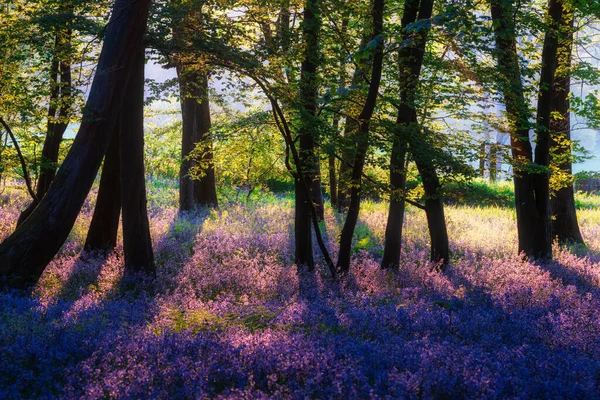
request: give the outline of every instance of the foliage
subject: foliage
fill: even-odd
[[[291,181],[291,177],[285,167],[285,149],[279,133],[273,125],[271,117],[268,113],[258,110],[249,110],[245,113],[227,114],[221,115],[214,123],[211,133],[214,139],[215,155],[215,165],[217,177],[217,185],[235,189],[237,198],[241,192],[247,199],[256,191],[267,190],[271,187],[284,186]]]

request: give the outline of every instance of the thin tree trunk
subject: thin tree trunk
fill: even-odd
[[[120,123],[120,178],[122,190],[121,194],[123,229],[123,243],[125,263],[125,271],[142,271],[153,273],[155,268],[147,211],[144,160],[144,117],[143,113],[144,93],[144,48],[141,46],[134,54],[133,69],[127,87],[128,96],[123,101]]]
[[[352,240],[360,209],[361,181],[364,165],[369,144],[369,135],[370,121],[374,112],[382,74],[384,53],[383,30],[383,22],[384,0],[374,0],[372,7],[373,29],[372,39],[377,41],[376,49],[374,54],[369,89],[363,108],[359,116],[360,126],[356,136],[357,150],[352,169],[350,197],[350,204],[344,225],[341,232],[339,253],[337,267],[340,272],[345,273],[349,272],[352,246]]]
[[[330,198],[332,209],[336,209],[338,203],[337,194],[337,184],[336,165],[335,154],[330,154],[328,157],[329,175],[330,191],[329,189],[330,194]]]
[[[498,143],[490,143],[489,160],[489,179],[491,183],[495,183],[497,180],[498,153],[499,144]]]
[[[485,175],[485,165],[487,153],[486,150],[486,143],[485,141],[480,144],[479,155],[479,170],[480,178],[484,179]]]
[[[32,214],[7,238],[0,245],[0,275],[13,278],[7,283],[13,286],[22,287],[37,281],[47,265],[59,250],[71,230],[92,185],[109,144],[125,92],[125,87],[131,66],[131,55],[140,47],[147,20],[150,0],[116,0],[106,34],[97,69],[84,112],[80,129],[71,148],[48,191]]]
[[[552,96],[552,112],[557,114],[561,117],[551,118],[550,123],[552,155],[556,158],[554,162],[558,163],[558,168],[568,176],[572,176],[572,166],[570,124],[570,103],[569,99],[570,87],[570,73],[572,53],[574,19],[572,9],[561,2],[563,16],[561,25],[565,34],[559,42],[557,59],[558,63]],[[552,236],[557,237],[560,244],[567,244],[571,242],[585,244],[578,225],[575,205],[573,184],[571,183],[561,188],[551,197],[552,231]]]
[[[119,132],[117,128],[113,135],[104,160],[96,204],[84,247],[85,250],[90,251],[98,250],[105,251],[111,251],[116,247],[120,213],[121,209],[120,159],[119,144]]]
[[[68,126],[68,119],[71,112],[71,88],[72,84],[70,63],[65,53],[69,48],[71,44],[72,31],[68,29],[59,29],[56,35],[55,42],[54,57],[51,69],[51,83],[52,88],[49,103],[47,121],[47,130],[41,156],[40,170],[36,190],[36,199],[18,216],[17,227],[28,217],[38,204],[40,199],[45,195],[56,173],[59,151],[63,136]]]

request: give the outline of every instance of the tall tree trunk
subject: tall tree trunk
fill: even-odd
[[[316,117],[318,82],[317,71],[320,60],[319,38],[321,26],[321,8],[320,0],[307,0],[304,9],[304,18],[302,26],[305,46],[301,70],[301,82],[299,98],[301,105],[301,119],[299,137],[299,155],[301,163],[297,171],[310,186],[310,199],[305,195],[301,180],[297,177],[295,187],[296,204],[295,213],[295,237],[296,245],[295,260],[298,265],[307,265],[311,270],[314,266],[312,247],[311,220],[312,216],[311,206],[315,205],[318,217],[322,219],[322,197],[320,192],[319,163],[319,159],[315,152]]]
[[[348,102],[347,108],[345,111],[346,115],[343,135],[340,138],[341,149],[342,147],[338,179],[338,212],[343,212],[347,210],[349,206],[350,197],[351,177],[354,159],[356,152],[356,143],[354,139],[359,127],[358,116],[362,110],[357,106],[364,100],[358,96],[353,96],[351,91],[350,96],[352,100]],[[367,60],[363,58],[357,65],[352,77],[350,84],[351,87],[357,87],[367,80],[368,65]],[[364,49],[370,41],[372,32],[365,32],[361,40],[359,49]],[[347,25],[349,21],[345,19],[342,22]],[[339,82],[343,81],[345,86],[345,78]]]
[[[562,35],[559,43],[557,59],[558,63],[552,96],[552,111],[557,117],[551,118],[550,123],[552,154],[555,158],[555,162],[562,172],[568,176],[572,176],[572,166],[570,124],[570,103],[569,99],[570,87],[570,73],[572,52],[574,19],[572,8],[561,2],[563,16],[561,26]],[[574,197],[574,191],[572,182],[569,184],[559,189],[551,198],[551,213],[553,217],[551,222],[552,236],[557,238],[562,245],[571,242],[585,244],[580,231],[577,219]]]
[[[404,169],[407,155],[408,130],[411,124],[416,124],[416,115],[414,107],[414,91],[417,87],[420,71],[420,65],[416,75],[413,73],[417,67],[416,63],[422,63],[422,52],[414,52],[412,46],[404,46],[398,51],[399,69],[399,91],[401,103],[398,110],[396,123],[397,131],[393,133],[392,142],[392,150],[390,162],[390,201],[384,241],[384,252],[381,265],[383,269],[398,266],[400,262],[402,231],[405,209],[405,195],[406,173]],[[420,0],[407,0],[404,4],[403,16],[401,22],[402,29],[401,42],[406,44],[412,34],[407,27],[416,21],[419,8]],[[424,47],[424,38],[420,34],[413,45],[415,49]],[[411,57],[412,53],[419,58]]]
[[[135,52],[131,76],[127,85],[127,91],[128,95],[123,101],[120,123],[120,178],[122,190],[121,194],[123,229],[123,242],[125,265],[125,271],[137,271],[154,272],[155,268],[147,211],[144,160],[144,117],[143,113],[144,95],[144,70],[145,58],[144,49],[141,45]]]
[[[41,156],[40,170],[36,190],[36,199],[18,216],[17,227],[26,219],[37,206],[39,201],[46,193],[56,173],[59,151],[63,136],[68,126],[68,121],[71,110],[72,101],[71,96],[72,87],[71,68],[68,52],[71,45],[72,30],[68,29],[58,29],[55,40],[54,55],[51,70],[50,84],[52,88],[49,103],[47,121],[47,129]]]
[[[196,84],[196,95],[195,128],[196,132],[195,137],[195,147],[200,147],[201,153],[196,161],[200,174],[194,180],[194,199],[196,204],[203,206],[217,207],[218,203],[216,187],[213,146],[213,140],[209,133],[211,126],[211,119],[209,95],[208,77],[206,72],[198,72]]]
[[[533,161],[533,154],[529,134],[531,115],[524,93],[516,47],[515,30],[513,18],[514,10],[512,6],[495,0],[490,2],[496,45],[495,55],[497,59],[501,86],[511,129],[510,135],[513,164],[513,176],[515,191],[515,202],[517,218],[518,238],[518,250],[527,256],[532,257],[546,256],[551,253],[551,244],[550,237],[546,229],[546,215],[537,208],[535,184],[533,175],[530,169],[530,165]]]
[[[402,48],[399,52],[400,82],[399,81],[401,102],[398,112],[397,122],[398,128],[394,135],[390,172],[392,193],[404,193],[405,177],[399,176],[405,174],[403,170],[407,142],[422,179],[425,193],[425,208],[430,236],[432,261],[449,261],[449,245],[442,200],[438,193],[440,185],[436,170],[430,155],[432,151],[429,144],[420,137],[415,104],[416,92],[422,66],[429,29],[422,29],[413,34],[407,30],[410,24],[414,23],[416,19],[423,20],[431,18],[433,6],[433,0],[410,0],[405,3],[405,11],[402,19],[403,33],[403,41],[409,40],[410,36],[414,36],[413,44]],[[404,200],[391,199],[385,242],[388,247],[387,254],[384,248],[383,268],[398,265],[399,261],[402,228],[398,225],[403,222],[396,219],[404,214]]]
[[[194,74],[188,70],[178,63],[177,68],[177,72],[180,89],[180,96],[182,115],[182,159],[180,167],[179,186],[179,207],[180,211],[189,211],[195,209],[194,182],[191,175],[192,168],[195,164],[190,157],[190,153],[194,150],[196,139],[196,107],[197,101],[192,95],[194,79]]]
[[[352,167],[356,149],[356,144],[354,140],[356,134],[359,128],[358,117],[360,111],[353,111],[357,107],[351,103],[346,111],[347,115],[345,120],[344,131],[340,141],[342,149],[341,160],[339,169],[338,192],[338,211],[343,212],[349,207],[351,180]],[[362,80],[364,72],[361,70],[356,70],[351,81],[351,86],[359,86]],[[361,45],[361,49],[369,42],[363,38]],[[359,67],[366,67],[363,61]]]
[[[0,275],[15,278],[8,281],[11,286],[21,287],[37,281],[47,265],[59,250],[71,230],[92,185],[109,144],[125,93],[125,87],[132,63],[131,57],[140,47],[145,29],[150,4],[150,0],[116,0],[106,34],[97,69],[84,112],[80,129],[71,148],[48,191],[38,206],[26,220],[7,238],[0,245]]]
[[[356,135],[356,153],[352,169],[351,179],[350,204],[344,225],[341,232],[339,253],[337,267],[340,272],[345,273],[349,271],[352,246],[352,240],[360,209],[361,181],[364,165],[369,144],[369,137],[370,121],[374,113],[382,74],[384,53],[383,24],[384,0],[374,0],[372,6],[373,30],[372,39],[377,42],[374,54],[369,89],[363,108],[359,116],[360,127]]]
[[[120,162],[119,130],[116,129],[111,139],[104,161],[96,203],[93,216],[91,222],[84,247],[88,251],[98,250],[105,251],[111,251],[116,247],[117,241],[117,236],[121,206]]]
[[[549,180],[550,154],[549,150],[550,144],[550,124],[552,108],[554,79],[557,66],[558,38],[558,30],[561,24],[562,16],[562,9],[561,0],[548,0],[548,25],[546,29],[542,54],[542,67],[540,75],[540,87],[538,95],[535,158],[535,163],[547,169],[547,173],[538,173],[534,175],[534,185],[536,205],[540,219],[540,227],[538,240],[540,245],[535,256],[546,257],[552,257],[552,242],[550,212],[550,193]]]

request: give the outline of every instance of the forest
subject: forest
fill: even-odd
[[[593,161],[600,132],[600,2],[587,0],[127,0],[0,0],[0,399],[147,399],[299,399],[463,399],[600,398],[600,166]]]

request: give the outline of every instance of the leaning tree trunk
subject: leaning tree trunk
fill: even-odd
[[[96,250],[105,251],[111,251],[116,247],[120,213],[121,209],[120,159],[119,132],[117,128],[113,135],[104,160],[98,193],[94,212],[84,247],[85,251],[92,251]]]
[[[337,264],[339,272],[345,273],[349,272],[352,246],[352,240],[360,209],[361,181],[365,161],[369,144],[369,137],[370,121],[374,113],[382,74],[384,53],[383,30],[383,22],[384,0],[374,0],[372,8],[373,28],[372,40],[375,40],[377,44],[374,52],[370,83],[368,93],[362,110],[358,118],[360,126],[356,136],[356,153],[352,169],[351,179],[350,204],[344,225],[342,229],[340,240],[340,247]]]
[[[73,144],[48,191],[38,206],[26,220],[7,238],[0,245],[0,275],[12,277],[8,283],[13,286],[21,287],[37,281],[47,265],[59,250],[72,228],[95,178],[110,141],[126,91],[125,87],[131,67],[131,57],[140,47],[145,29],[150,4],[150,0],[116,0],[111,17],[111,21],[108,25],[96,73],[83,115],[81,126]]]
[[[573,39],[573,27],[574,21],[572,9],[565,8],[565,4],[561,2],[563,9],[562,27],[566,33],[559,42],[557,58],[558,62],[552,97],[552,112],[558,117],[551,117],[550,124],[552,154],[559,169],[567,176],[572,177],[572,166],[570,124],[570,103],[569,99],[570,87],[570,74]],[[584,244],[577,219],[573,185],[570,181],[569,184],[559,189],[551,198],[551,213],[553,217],[551,222],[552,236],[557,238],[562,245],[572,242]]]
[[[301,119],[299,135],[299,155],[301,163],[297,174],[302,175],[302,179],[298,176],[295,185],[295,240],[296,244],[295,261],[297,265],[307,265],[310,270],[314,267],[311,230],[312,208],[314,204],[318,217],[322,219],[323,205],[320,187],[319,168],[319,159],[315,152],[316,117],[318,86],[317,69],[320,62],[319,37],[321,26],[321,8],[320,0],[307,0],[304,9],[303,34],[305,43],[303,59],[301,66],[301,80],[299,97],[301,108]],[[310,190],[310,196],[305,195],[302,180],[308,183]]]
[[[137,271],[154,272],[155,268],[147,211],[144,162],[144,117],[143,113],[144,95],[144,49],[142,46],[135,52],[131,75],[127,87],[128,95],[123,101],[120,123],[120,178],[122,190],[121,195],[123,230],[123,244],[125,264],[125,271]]]
[[[209,94],[208,77],[206,73],[199,72],[197,76],[196,110],[194,114],[195,118],[195,148],[200,147],[201,151],[199,157],[196,161],[200,173],[194,180],[194,199],[196,204],[203,206],[217,207],[218,203],[216,187],[213,146],[213,141],[210,135],[211,120]]]
[[[72,32],[70,29],[59,29],[55,38],[54,57],[51,69],[51,84],[52,88],[49,103],[47,121],[47,129],[41,156],[40,170],[36,190],[36,199],[20,214],[17,223],[17,227],[28,217],[38,204],[40,199],[45,195],[55,175],[58,160],[60,145],[67,127],[72,104],[71,93],[72,86],[71,67],[68,55],[64,54],[70,49]]]
[[[518,239],[518,251],[530,257],[546,256],[551,253],[551,239],[546,230],[546,215],[538,209],[536,202],[536,193],[533,175],[529,168],[529,164],[533,162],[533,153],[529,135],[531,114],[525,97],[518,58],[513,17],[514,12],[513,7],[504,3],[494,0],[491,4],[491,13],[493,22],[496,47],[495,54],[498,63],[500,86],[503,92],[504,101],[511,128],[510,136],[513,167],[513,176],[515,191],[515,203],[517,219]]]

